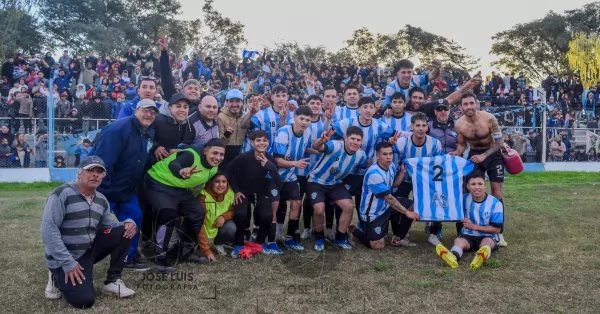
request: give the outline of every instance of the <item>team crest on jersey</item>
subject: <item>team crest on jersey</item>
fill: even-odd
[[[485,219],[489,219],[490,215],[490,212],[489,211],[485,211],[484,213],[484,217]]]
[[[432,200],[432,202],[435,202],[437,207],[445,208],[449,207],[449,204],[447,200],[447,196],[443,194],[436,191]]]
[[[350,185],[346,184],[345,187],[347,190],[350,190],[351,186],[350,188]]]
[[[272,189],[271,192],[272,196],[277,196],[278,192],[276,189]]]
[[[316,199],[317,195],[316,191],[315,193],[314,191],[312,194],[311,192],[311,197],[313,200]]]
[[[378,235],[381,234],[381,227],[376,227],[374,230]]]

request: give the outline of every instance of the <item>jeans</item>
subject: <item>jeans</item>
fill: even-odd
[[[131,219],[135,222],[138,227],[138,229],[135,235],[131,240],[130,248],[129,249],[126,262],[128,263],[132,261],[135,256],[136,258],[138,243],[139,233],[139,229],[142,225],[142,213],[138,201],[137,196],[133,196],[130,200],[120,203],[109,203],[111,210],[119,221],[123,221],[126,219]]]

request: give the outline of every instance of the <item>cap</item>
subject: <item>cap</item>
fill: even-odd
[[[229,91],[226,96],[226,100],[234,99],[238,99],[243,100],[244,98],[243,94],[240,90],[236,89],[233,89]]]
[[[191,100],[183,93],[176,93],[170,98],[169,102],[169,106],[181,100],[185,100],[188,104],[189,105],[191,104]],[[158,94],[157,96],[159,96]]]
[[[103,161],[100,157],[96,156],[89,156],[82,160],[79,166],[80,169],[89,170],[98,167],[103,169],[103,171],[106,171],[105,165]]]
[[[159,110],[154,101],[148,99],[144,99],[139,101],[136,108],[144,109],[148,108],[152,108],[153,109],[158,113]]]
[[[450,106],[449,102],[445,99],[441,99],[437,100],[437,105],[436,103],[435,109],[442,108],[449,108]]]

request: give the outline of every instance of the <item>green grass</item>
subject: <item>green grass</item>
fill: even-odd
[[[600,208],[600,176],[596,174],[574,173],[535,173],[508,177],[504,194],[506,209],[506,238],[510,246],[493,253],[487,264],[477,271],[468,269],[474,254],[466,252],[457,269],[450,269],[438,258],[433,248],[427,244],[422,223],[413,224],[410,238],[420,246],[413,248],[397,248],[389,246],[380,251],[369,250],[359,245],[351,252],[338,252],[326,243],[325,256],[312,251],[312,240],[304,244],[308,250],[299,255],[257,256],[249,260],[239,260],[218,256],[218,262],[201,266],[177,265],[178,272],[193,273],[193,278],[184,289],[160,289],[161,285],[144,279],[142,274],[124,273],[124,281],[138,293],[130,300],[120,300],[101,294],[101,285],[107,266],[106,261],[96,264],[94,274],[97,297],[96,303],[89,313],[600,313],[600,273],[598,227]],[[76,313],[63,300],[48,301],[43,297],[47,274],[39,231],[41,216],[47,195],[58,184],[37,183],[33,184],[0,184],[0,238],[4,242],[0,257],[0,308],[3,313]],[[445,224],[442,242],[449,248],[455,235],[453,224]]]

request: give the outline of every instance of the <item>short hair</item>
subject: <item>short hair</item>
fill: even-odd
[[[196,85],[200,87],[201,87],[199,82],[197,81],[199,80],[193,79],[188,79],[184,84],[182,88],[184,88],[188,86],[189,85]]]
[[[309,107],[305,106],[299,106],[295,111],[295,116],[312,116],[312,111]]]
[[[392,148],[393,146],[393,145],[386,141],[382,141],[376,145],[376,152],[379,153],[381,149],[388,148]]]
[[[409,92],[409,98],[413,98],[412,97],[415,92],[419,92],[423,94],[425,98],[426,94],[426,93],[424,89],[420,87],[413,87]]]
[[[366,104],[371,104],[375,105],[375,102],[372,97],[364,96],[365,97],[361,97],[358,102],[358,107],[360,107]]]
[[[480,178],[485,181],[485,175],[482,171],[478,170],[474,170],[476,171],[472,171],[467,177],[466,180],[467,184],[470,180],[477,178]]]
[[[396,92],[392,94],[391,99],[392,101],[398,99],[402,99],[405,103],[406,101],[405,96],[400,92]]]
[[[362,138],[364,135],[362,129],[357,126],[349,126],[346,132],[346,136],[348,137],[352,135],[358,135]]]
[[[415,124],[417,120],[418,121],[423,121],[427,122],[427,116],[422,112],[416,112],[411,118],[411,124]]]
[[[250,140],[253,141],[259,138],[266,138],[268,141],[269,137],[266,131],[261,129],[260,129],[253,132],[249,135]]]
[[[141,86],[144,81],[152,81],[155,85],[156,88],[157,84],[157,83],[155,79],[148,77],[142,77],[140,81],[139,86]]]
[[[343,91],[344,95],[345,94],[347,90],[353,89],[357,91],[358,93],[358,87],[352,84],[347,84],[349,85],[346,85]]]
[[[210,182],[212,183],[217,178],[221,176],[225,177],[225,179],[226,179],[228,183],[229,181],[228,175],[224,172],[220,171],[218,171],[214,176],[209,179]]]
[[[226,146],[224,142],[219,139],[215,138],[211,139],[205,143],[204,148],[219,147],[226,148]]]
[[[86,143],[91,144],[91,143],[90,139],[86,138],[84,138],[82,142],[85,144]]]
[[[401,69],[414,69],[414,63],[407,59],[404,59],[395,64],[395,72],[397,72]]]
[[[279,85],[275,85],[272,89],[272,93],[273,95],[281,93],[288,94],[288,90],[284,85],[278,84]]]
[[[476,95],[470,92],[468,92],[461,95],[461,103],[462,105],[462,100],[467,98],[471,97],[476,100],[477,100],[477,99]]]
[[[322,98],[319,96],[315,94],[311,95],[306,99],[306,104],[307,104],[313,100],[319,100],[317,101],[322,102]]]
[[[324,95],[326,91],[330,90],[334,90],[337,96],[337,91],[334,86],[330,85],[329,85],[327,86],[323,89],[323,93]]]

